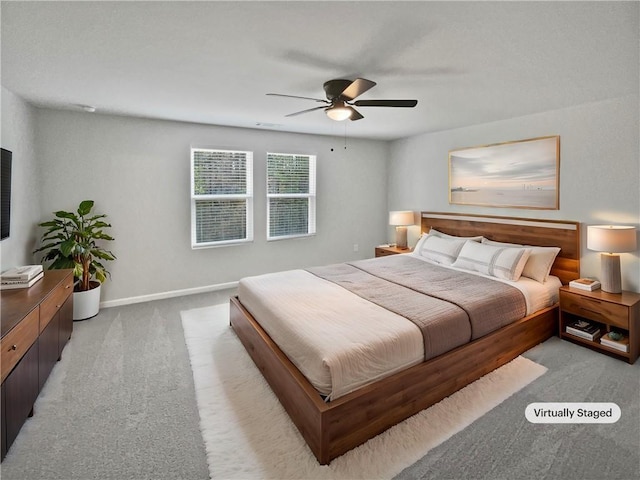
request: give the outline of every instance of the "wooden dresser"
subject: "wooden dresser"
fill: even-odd
[[[63,349],[71,336],[73,327],[73,270],[52,270],[45,272],[44,277],[30,288],[4,290],[0,292],[1,318],[1,351],[0,366],[2,382],[1,389],[1,455],[3,459],[27,418],[33,414],[33,406],[53,367],[60,358]]]

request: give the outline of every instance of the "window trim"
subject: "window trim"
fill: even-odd
[[[299,153],[267,152],[265,158],[265,178],[266,200],[266,238],[268,242],[300,238],[314,237],[317,231],[316,210],[317,156],[313,154]],[[309,193],[301,194],[269,194],[269,155],[296,156],[303,156],[309,158]],[[271,198],[305,198],[309,199],[308,208],[308,214],[307,233],[299,234],[274,236],[270,236],[270,202]]]
[[[191,247],[193,250],[206,248],[215,248],[243,244],[253,242],[254,237],[253,218],[253,151],[198,147],[191,147],[190,156],[190,194],[191,224]],[[246,155],[246,174],[245,178],[246,194],[218,194],[196,195],[195,191],[194,160],[194,151],[237,153],[242,153]],[[197,201],[218,200],[220,199],[229,200],[234,200],[241,199],[246,200],[246,237],[241,239],[226,240],[197,243],[196,206]]]

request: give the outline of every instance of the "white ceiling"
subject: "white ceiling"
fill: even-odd
[[[639,35],[638,2],[333,2],[4,2],[1,11],[1,85],[36,105],[70,110],[80,105],[94,105],[98,112],[222,125],[367,138],[388,139],[494,121],[631,94],[639,94]],[[328,79],[365,77],[379,84],[358,99],[418,99],[415,109],[361,107],[365,119],[338,123],[328,119],[321,110],[287,119],[286,114],[317,106],[313,101],[265,96],[269,92],[324,98],[322,84]]]

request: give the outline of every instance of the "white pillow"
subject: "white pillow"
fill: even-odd
[[[534,246],[526,248],[531,248],[531,254],[523,271],[522,275],[535,280],[541,283],[545,282],[549,276],[550,271],[554,261],[561,249],[558,247],[541,247]]]
[[[424,239],[419,242],[420,248],[416,248],[419,255],[439,264],[450,265],[455,261],[459,253],[466,241],[461,239],[447,238],[440,237],[433,235],[426,235]]]
[[[428,236],[430,234],[426,233],[422,233],[420,237],[413,250],[413,253],[418,254],[422,246],[422,245]]]
[[[465,237],[450,235],[439,231],[435,229],[431,228],[429,232],[429,235],[433,235],[444,238],[459,239],[468,240],[472,240],[478,242],[482,241],[483,237],[484,236]]]
[[[460,252],[458,257],[453,266],[475,271],[502,279],[517,281],[520,277],[531,252],[529,248],[502,247],[489,245],[471,241],[467,241]]]
[[[554,261],[561,249],[558,247],[550,247],[528,246],[491,241],[483,238],[482,243],[494,246],[517,247],[525,247],[531,249],[531,253],[522,272],[522,276],[528,277],[543,284],[547,279]]]

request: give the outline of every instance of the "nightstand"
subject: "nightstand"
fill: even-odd
[[[640,354],[640,293],[624,291],[618,294],[608,293],[601,290],[586,291],[563,286],[560,290],[559,334],[561,338],[574,342],[600,352],[625,360],[632,365]],[[591,341],[566,332],[566,325],[582,319],[597,325],[603,336],[612,329],[627,335],[629,339],[629,351],[625,352],[603,345],[598,337]]]
[[[375,257],[390,256],[388,255],[402,254],[411,253],[412,249],[410,248],[402,249],[395,246],[379,246],[375,248]]]

